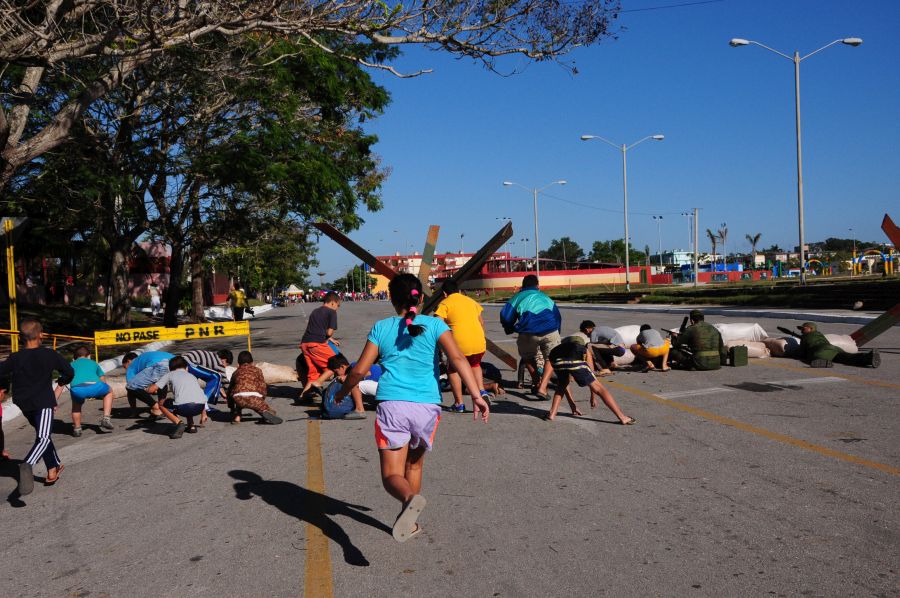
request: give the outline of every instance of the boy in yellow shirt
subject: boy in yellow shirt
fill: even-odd
[[[450,328],[461,351],[472,368],[482,397],[488,400],[493,397],[484,387],[481,365],[481,361],[486,350],[486,344],[483,319],[481,314],[483,310],[480,304],[459,292],[458,286],[452,279],[443,283],[441,290],[444,297],[435,312],[435,316],[442,318]],[[448,364],[448,376],[455,403],[450,408],[451,412],[464,413],[465,407],[462,398],[462,381],[452,364]]]

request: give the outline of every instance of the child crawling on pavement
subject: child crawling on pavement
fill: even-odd
[[[229,388],[226,396],[232,419],[232,424],[240,423],[243,408],[251,409],[259,414],[265,423],[275,425],[283,423],[282,418],[278,417],[275,411],[265,400],[268,389],[262,370],[253,364],[252,354],[248,351],[241,351],[238,356],[238,367],[231,375]]]
[[[601,397],[604,403],[613,413],[623,425],[633,425],[636,420],[623,414],[612,395],[596,378],[593,372],[593,362],[591,354],[587,350],[589,339],[581,333],[563,338],[561,343],[550,352],[549,357],[553,370],[557,376],[556,388],[551,405],[550,410],[545,419],[551,420],[555,418],[564,393],[566,394],[574,415],[581,415],[570,394],[568,388],[570,377],[574,379],[579,386],[591,388],[590,405],[592,409],[598,407],[597,394]]]
[[[188,362],[184,357],[177,355],[169,360],[169,371],[147,389],[150,394],[156,393],[160,389],[171,383],[174,398],[161,402],[159,406],[162,413],[168,420],[176,425],[170,436],[171,440],[181,438],[184,432],[195,433],[199,430],[194,423],[193,417],[200,416],[201,426],[207,419],[205,411],[207,398],[197,379],[188,372]],[[182,422],[179,416],[183,416],[187,419],[187,423]]]

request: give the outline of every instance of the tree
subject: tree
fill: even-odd
[[[376,211],[381,205],[378,190],[386,173],[370,150],[376,139],[360,130],[360,122],[381,112],[388,97],[356,63],[329,55],[315,47],[302,50],[285,42],[270,49],[277,55],[292,54],[272,63],[269,55],[260,55],[254,64],[211,52],[189,52],[135,69],[132,85],[118,89],[93,104],[75,129],[84,140],[63,152],[49,152],[53,186],[72,193],[72,198],[57,205],[94,214],[97,231],[108,231],[117,254],[125,255],[137,236],[148,232],[172,246],[165,323],[174,324],[180,302],[185,261],[190,263],[195,318],[202,318],[203,256],[221,244],[256,252],[272,238],[286,237],[301,248],[295,255],[302,264],[311,263],[306,222],[326,218],[349,230],[363,222],[355,212],[359,204]],[[125,305],[113,318],[127,324],[126,260],[113,260],[112,280],[123,282],[114,286]],[[386,54],[382,49],[357,45],[352,52]],[[85,187],[96,168],[99,173],[97,185]],[[60,197],[50,189],[32,197]],[[44,177],[30,177],[23,190]],[[39,200],[22,208],[41,209]]]
[[[728,229],[726,223],[722,223],[721,228],[718,229],[718,236],[721,241],[723,249],[723,266],[727,268],[727,257],[726,242],[728,234]]]
[[[718,242],[718,236],[711,229],[707,228],[706,233],[711,243],[712,251],[712,261],[713,271],[715,271],[716,259],[716,250]]]
[[[181,50],[227,54],[251,64],[285,40],[302,41],[323,53],[402,76],[378,54],[367,56],[350,51],[356,43],[370,43],[385,49],[405,44],[418,44],[476,60],[495,70],[500,57],[518,54],[534,60],[558,60],[573,48],[592,44],[610,35],[610,27],[619,7],[618,0],[587,0],[573,4],[547,0],[512,0],[500,2],[473,0],[439,3],[420,1],[397,3],[392,7],[383,2],[293,2],[286,0],[249,0],[242,2],[163,0],[150,4],[136,0],[48,0],[44,2],[0,1],[0,60],[4,65],[0,80],[3,97],[0,113],[0,191],[6,187],[19,169],[68,140],[72,129],[96,101],[132,83],[135,73],[144,66],[157,67]],[[258,40],[258,54],[242,54],[240,40],[248,35]],[[205,45],[209,39],[222,40],[222,45]],[[91,73],[85,77],[70,77],[68,73]]]
[[[566,236],[559,239],[552,240],[548,249],[540,252],[539,254],[542,259],[556,260],[568,264],[582,260],[585,256],[583,249],[577,243]]]
[[[622,264],[624,262],[625,248],[624,238],[615,240],[599,241],[594,242],[590,253],[588,259],[593,262]],[[646,259],[647,255],[643,252],[632,249],[630,249],[631,262],[637,263]]]
[[[757,233],[754,235],[746,234],[745,237],[751,245],[751,252],[753,259],[752,267],[756,267],[756,255],[757,253],[756,248],[761,238],[761,233]]]
[[[376,279],[368,275],[364,269],[358,265],[354,265],[343,277],[337,279],[330,284],[330,288],[340,292],[365,292],[374,288],[377,283]]]

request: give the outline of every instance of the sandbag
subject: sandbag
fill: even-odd
[[[760,342],[769,337],[766,332],[758,323],[717,323],[713,325],[720,333],[724,342],[736,340],[746,340]]]
[[[850,335],[830,334],[826,334],[825,336],[829,343],[848,353],[858,353],[858,348],[855,342]]]
[[[298,382],[298,376],[295,367],[265,362],[253,362],[257,367],[262,370],[266,384],[271,384],[289,382]]]
[[[765,345],[773,357],[795,357],[799,356],[799,339],[792,336],[786,337],[771,337],[767,338],[762,341]]]
[[[637,337],[640,331],[640,325],[627,325],[615,328],[622,338],[626,347],[626,349],[637,342]]]
[[[626,349],[625,354],[621,356],[614,356],[614,363],[618,366],[628,365],[633,363],[635,359],[634,355],[630,349]]]
[[[748,358],[768,358],[771,354],[765,343],[761,341],[753,341],[744,339],[725,342],[726,349],[730,349],[735,346],[745,346],[747,349],[747,354]]]

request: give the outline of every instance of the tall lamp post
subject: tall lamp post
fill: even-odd
[[[652,216],[653,220],[657,222],[658,236],[658,247],[659,263],[661,269],[663,265],[663,261],[661,249],[661,223],[663,219],[663,215],[657,216]]]
[[[529,188],[515,182],[507,181],[502,182],[504,186],[516,186],[533,193],[534,218],[535,248],[535,258],[536,274],[540,279],[539,248],[538,219],[537,204],[538,194],[553,185],[564,185],[568,182],[564,180],[557,180],[539,188]]]
[[[580,137],[581,141],[598,140],[602,141],[615,148],[620,150],[622,154],[623,176],[624,215],[625,251],[625,277],[626,291],[630,291],[629,268],[630,270],[629,245],[628,208],[627,175],[627,151],[649,139],[660,141],[664,140],[664,135],[660,134],[647,136],[629,145],[624,144],[618,145],[598,135],[586,135]]]
[[[802,57],[796,50],[792,57],[756,41],[739,38],[732,39],[729,43],[732,47],[755,45],[787,59],[793,62],[794,66],[795,98],[795,119],[797,166],[797,187],[800,271],[800,285],[806,285],[806,262],[805,257],[803,189],[802,166],[801,124],[800,101],[800,62],[838,43],[855,47],[862,45],[863,39],[856,37],[850,37],[835,40]]]

